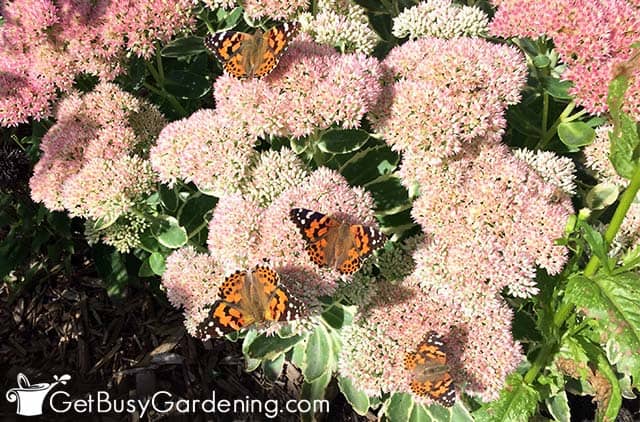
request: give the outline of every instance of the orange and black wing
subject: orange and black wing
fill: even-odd
[[[324,214],[306,209],[302,208],[295,208],[290,211],[290,217],[300,230],[300,232],[307,243],[306,249],[312,261],[319,266],[327,266],[326,250],[328,242],[325,238],[329,231],[339,226],[339,222]]]
[[[261,58],[260,64],[257,68],[254,73],[257,78],[261,78],[269,74],[277,65],[282,55],[288,47],[290,42],[298,33],[300,25],[296,22],[292,23],[286,23],[275,26],[263,34],[263,43],[266,47]]]
[[[350,225],[351,242],[352,246],[347,253],[347,258],[336,267],[341,274],[352,274],[359,270],[365,258],[369,256],[373,251],[383,246],[386,238],[381,232],[371,227],[360,225]]]
[[[205,341],[213,337],[221,337],[232,332],[241,330],[246,327],[246,319],[244,314],[240,307],[222,300],[218,300],[211,306],[208,314],[204,321],[197,326],[196,335]]]
[[[406,369],[413,372],[414,374],[426,368],[437,366],[443,366],[447,364],[447,356],[443,349],[444,343],[441,336],[432,331],[428,333],[424,340],[418,346],[416,352],[408,353],[405,357],[404,364]],[[428,396],[446,407],[451,407],[455,402],[456,394],[452,377],[448,371],[443,371],[437,373],[432,376],[422,377],[417,376],[412,379],[410,385],[413,392],[419,396]]]
[[[205,37],[204,42],[205,47],[211,51],[222,64],[224,70],[231,75],[239,79],[243,79],[249,76],[244,65],[245,57],[242,55],[247,54],[242,48],[244,42],[252,38],[251,34],[233,31],[222,31]]]

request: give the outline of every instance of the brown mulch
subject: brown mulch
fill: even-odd
[[[301,383],[300,370],[286,363],[281,377],[275,382],[268,382],[259,371],[246,373],[239,343],[221,340],[205,344],[187,334],[182,324],[182,314],[167,303],[162,294],[146,286],[136,289],[129,287],[124,298],[110,298],[88,262],[70,276],[58,275],[45,278],[34,285],[10,292],[7,285],[0,286],[0,391],[3,395],[9,389],[15,387],[17,373],[25,373],[32,383],[51,382],[54,375],[70,374],[72,378],[64,388],[74,398],[81,398],[100,390],[108,390],[112,398],[124,399],[145,397],[159,390],[170,391],[176,398],[209,399],[214,390],[218,399],[275,399],[281,402],[299,397]],[[210,415],[171,415],[149,414],[142,420],[199,420],[242,421],[267,420],[262,414]],[[330,415],[325,415],[328,420],[358,421],[371,419],[357,416],[334,387]],[[16,420],[15,405],[0,397],[0,421]],[[138,420],[137,415],[120,414],[91,418],[97,420]],[[78,420],[80,415],[68,415],[55,420]],[[283,416],[276,420],[298,420],[299,416]],[[50,413],[39,420],[53,420]],[[86,414],[81,420],[90,420]]]

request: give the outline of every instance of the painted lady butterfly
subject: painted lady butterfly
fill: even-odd
[[[290,216],[299,228],[304,238],[308,242],[306,249],[312,261],[321,267],[326,266],[334,268],[342,274],[352,274],[359,270],[364,259],[376,249],[381,247],[387,238],[381,233],[372,227],[360,225],[352,225],[338,221],[324,214],[301,208],[295,208],[290,211]]]
[[[277,65],[282,55],[286,50],[290,42],[297,34],[300,27],[299,22],[280,24],[263,33],[259,28],[254,34],[232,31],[223,31],[207,36],[204,41],[205,46],[214,54],[223,65],[224,70],[231,75],[239,79],[252,78],[261,78],[269,74]]]
[[[214,337],[218,337],[250,326],[254,324],[262,324],[266,322],[287,321],[298,319],[303,308],[301,303],[295,299],[281,283],[279,275],[272,269],[264,266],[256,266],[252,271],[239,270],[226,278],[219,289],[219,299],[211,305],[208,317],[197,327],[197,336],[205,340]]]
[[[409,353],[405,356],[404,363],[405,369],[411,372],[413,377],[410,385],[413,392],[420,397],[428,396],[446,407],[452,407],[456,397],[456,393],[447,363],[447,355],[443,349],[444,343],[442,337],[432,330],[418,346],[416,352]]]

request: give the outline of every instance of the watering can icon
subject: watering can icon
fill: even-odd
[[[42,414],[42,407],[44,400],[49,392],[59,384],[65,385],[71,378],[67,373],[59,377],[54,375],[54,383],[46,383],[30,384],[28,378],[20,372],[17,376],[17,381],[18,387],[8,390],[6,394],[6,399],[10,402],[17,402],[17,407],[16,414],[23,416],[36,416]]]

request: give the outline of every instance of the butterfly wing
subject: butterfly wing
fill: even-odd
[[[197,336],[206,340],[211,337],[219,337],[234,331],[239,330],[247,325],[247,319],[245,313],[241,310],[242,293],[243,287],[246,280],[246,272],[239,270],[225,278],[218,290],[219,299],[211,305],[210,310],[206,318],[197,328]]]
[[[248,54],[241,49],[244,43],[252,39],[252,35],[247,33],[232,31],[222,31],[205,37],[204,44],[216,57],[222,64],[225,71],[236,78],[243,79],[248,77],[247,71],[244,65],[244,54]]]
[[[303,237],[307,243],[306,250],[309,256],[314,263],[321,267],[327,265],[327,260],[326,251],[328,243],[326,237],[328,232],[332,229],[339,227],[340,223],[328,216],[321,213],[302,208],[295,208],[290,211],[290,217],[298,227]]]
[[[248,326],[243,311],[237,306],[219,299],[212,305],[208,314],[204,321],[198,325],[196,332],[196,336],[206,341],[213,337],[220,337]]]
[[[290,321],[299,318],[303,305],[295,298],[289,292],[281,283],[281,279],[277,272],[270,268],[263,266],[256,266],[252,273],[253,277],[257,282],[262,290],[268,297],[264,314],[264,321]]]
[[[428,396],[446,407],[451,407],[455,402],[455,389],[452,378],[449,372],[440,370],[430,371],[431,368],[438,367],[445,367],[447,360],[446,352],[443,349],[444,343],[441,336],[434,332],[429,332],[423,341],[419,344],[416,352],[407,353],[404,360],[405,368],[415,374],[423,374],[415,376],[411,381],[410,386],[413,392],[419,396]]]
[[[351,247],[347,253],[346,259],[342,262],[338,264],[337,269],[340,273],[349,275],[354,273],[359,270],[363,261],[367,257],[376,249],[380,248],[384,244],[386,237],[379,231],[371,227],[360,225],[351,225],[349,229],[351,240]]]
[[[263,53],[260,64],[255,71],[254,74],[257,78],[261,78],[269,74],[277,65],[282,55],[288,47],[290,42],[297,34],[300,27],[299,23],[295,22],[293,23],[286,23],[275,26],[263,34],[263,38],[262,42],[264,46]]]

